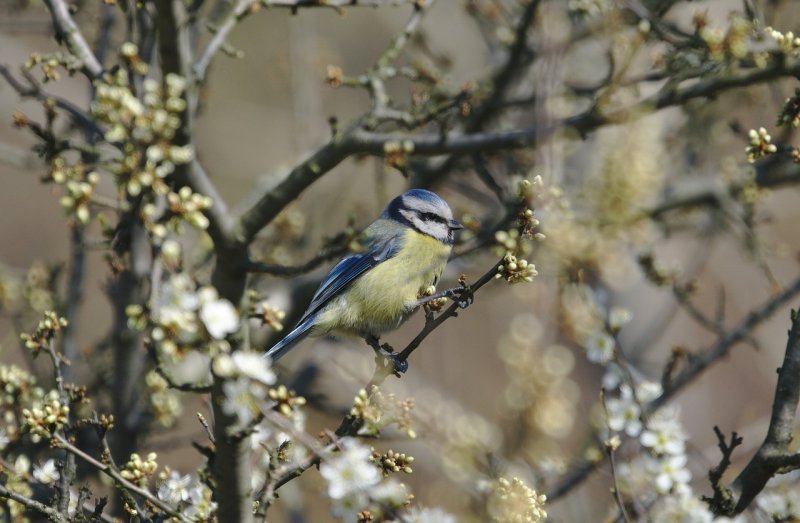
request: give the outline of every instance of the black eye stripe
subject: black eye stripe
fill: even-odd
[[[422,212],[424,213],[420,213],[420,215],[423,219],[437,222],[442,223],[446,223],[446,220],[442,217],[434,213],[426,212]]]

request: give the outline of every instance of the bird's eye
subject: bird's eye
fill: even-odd
[[[434,213],[426,212],[421,214],[422,218],[427,221],[442,222],[445,220],[439,216]]]

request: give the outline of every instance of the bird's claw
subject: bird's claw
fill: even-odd
[[[372,347],[376,354],[376,360],[381,359],[385,366],[386,365],[392,364],[394,374],[398,375],[403,374],[407,371],[409,366],[408,361],[404,359],[400,359],[400,354],[393,351],[391,347],[387,344],[381,345],[377,338],[367,338],[367,343]]]

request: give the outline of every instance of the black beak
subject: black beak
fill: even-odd
[[[459,230],[464,229],[464,225],[457,221],[457,220],[452,219],[448,221],[448,228],[451,230]]]

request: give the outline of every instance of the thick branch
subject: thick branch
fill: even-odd
[[[792,325],[788,335],[788,340],[783,363],[778,370],[778,377],[769,427],[764,441],[756,454],[732,484],[731,490],[739,495],[733,514],[737,514],[746,509],[755,497],[764,487],[769,479],[778,473],[785,472],[800,466],[800,456],[790,450],[795,419],[795,415],[800,399],[800,320],[796,311],[792,311]]]
[[[46,516],[52,521],[58,523],[65,523],[68,521],[68,517],[64,514],[60,513],[55,509],[35,500],[18,493],[9,489],[3,485],[0,485],[0,498],[7,498],[21,504],[27,508],[35,511]]]

